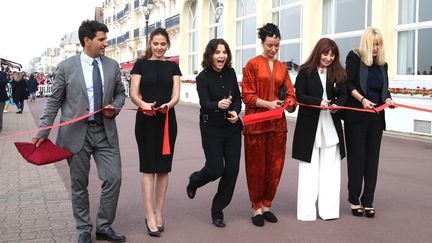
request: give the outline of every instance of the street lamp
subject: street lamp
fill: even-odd
[[[216,25],[214,31],[215,38],[217,38],[217,28],[218,28],[217,24],[218,24],[221,17],[223,13],[223,8],[224,8],[222,3],[219,1],[218,0],[217,6],[215,10],[215,23]]]
[[[142,3],[143,9],[145,20],[145,25],[146,43],[146,48],[148,44],[148,22],[150,15],[151,12],[153,8],[153,0],[143,0],[143,5]]]

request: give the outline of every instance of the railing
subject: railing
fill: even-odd
[[[39,97],[47,97],[51,95],[52,93],[52,84],[43,84],[38,86],[38,91],[36,95]],[[129,96],[129,86],[127,81],[122,78],[122,82],[124,86],[125,90],[125,93],[128,98]]]
[[[166,19],[165,21],[165,25],[167,29],[174,27],[179,25],[180,19],[180,18],[179,14],[172,16]]]

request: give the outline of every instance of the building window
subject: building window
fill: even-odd
[[[432,13],[430,10],[432,7],[432,2],[427,0],[399,0],[398,24],[397,28],[398,34],[397,71],[397,75],[432,75],[432,47],[430,44],[430,40],[432,40]]]
[[[338,45],[340,53],[341,63],[345,64],[345,59],[349,51],[359,46],[360,41],[360,37],[364,29],[371,25],[371,0],[322,0],[323,7],[322,22],[322,34],[327,37],[334,39]]]
[[[196,9],[197,1],[193,1],[190,6],[189,9],[189,26],[188,35],[189,39],[188,54],[188,73],[191,74],[198,74],[199,64],[199,55],[198,51],[199,45],[199,35],[198,31]]]
[[[209,6],[209,39],[218,38],[223,38],[224,34],[223,33],[223,24],[222,19],[223,21],[224,7],[224,0],[211,0]]]
[[[235,67],[237,74],[242,74],[247,61],[256,55],[256,40],[257,36],[256,17],[256,0],[236,0],[236,54]]]
[[[298,68],[301,63],[302,29],[302,6],[303,0],[273,0],[272,5],[272,15],[273,23],[277,24],[280,29],[281,35],[281,42],[279,54],[279,60],[287,65],[288,70],[291,74],[296,75]]]

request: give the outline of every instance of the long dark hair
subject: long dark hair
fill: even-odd
[[[151,44],[150,44],[154,37],[154,36],[159,35],[160,35],[164,36],[167,42],[169,48],[170,44],[170,41],[168,32],[164,28],[158,27],[151,32],[149,38],[149,42],[147,43],[147,47],[145,53],[140,59],[148,60],[153,54],[151,48]]]
[[[205,49],[205,50],[201,64],[202,68],[212,68],[212,56],[215,52],[219,44],[225,45],[224,46],[227,52],[227,56],[228,56],[226,61],[225,66],[231,67],[232,63],[232,56],[228,43],[223,39],[213,39],[211,40],[210,40]]]
[[[319,66],[321,57],[322,54],[327,53],[331,50],[335,57],[331,65],[327,68],[328,70],[327,74],[331,80],[335,80],[337,83],[344,82],[347,77],[346,73],[340,62],[339,53],[338,47],[334,41],[328,38],[321,38],[317,43],[305,63],[300,66],[300,70],[304,69],[309,74]]]

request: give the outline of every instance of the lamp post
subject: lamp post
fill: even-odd
[[[143,0],[143,5],[142,3],[143,9],[145,20],[145,25],[146,43],[146,48],[148,44],[148,22],[150,15],[151,12],[153,8],[153,0]]]
[[[216,25],[214,31],[215,38],[217,38],[217,24],[218,24],[221,17],[223,13],[223,4],[218,1],[217,6],[215,10],[215,23]]]

